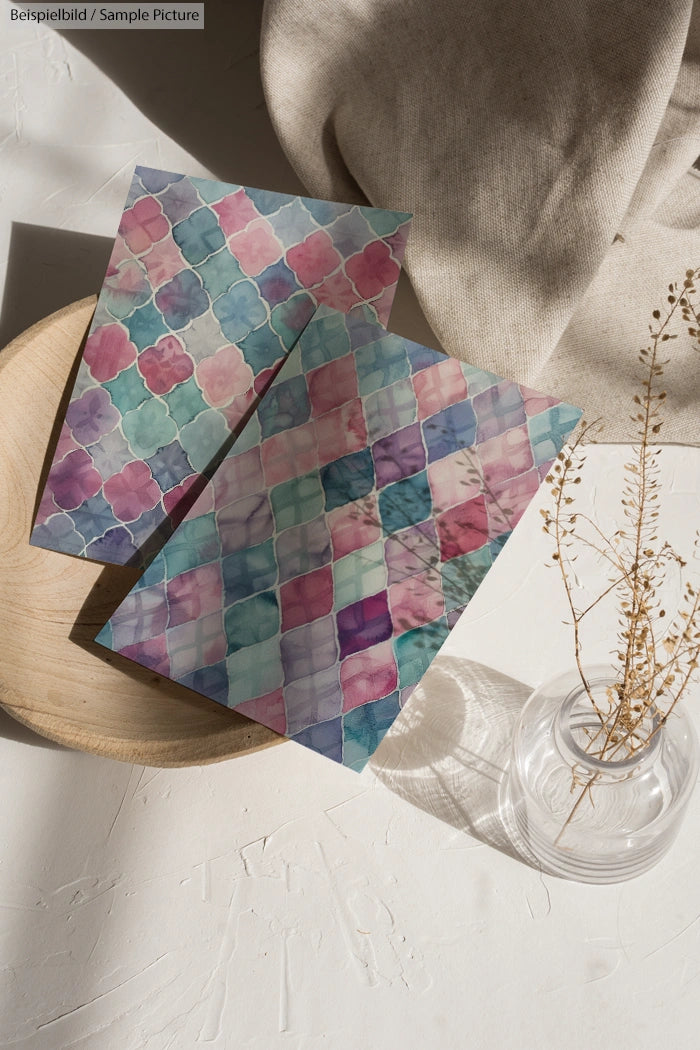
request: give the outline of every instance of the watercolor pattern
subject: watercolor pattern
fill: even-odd
[[[140,167],[135,172],[66,416],[67,433],[57,447],[31,538],[32,544],[107,562],[143,565],[187,512],[199,474],[212,471],[252,405],[264,392],[319,302],[344,311],[368,303],[374,319],[386,324],[403,256],[411,216],[402,213],[295,197]],[[139,491],[127,499],[124,486],[137,477]],[[101,513],[96,516],[90,502],[99,496]]]
[[[504,544],[580,416],[580,410],[385,332],[367,310],[345,315],[321,305],[293,348],[250,420],[190,512],[97,637],[97,642],[249,716],[334,760],[361,770],[415,687]],[[136,478],[134,500],[151,501],[147,476]],[[226,215],[232,227],[246,216],[241,199]],[[327,243],[318,241],[312,258],[326,259]],[[373,271],[368,263],[365,277],[367,290]]]

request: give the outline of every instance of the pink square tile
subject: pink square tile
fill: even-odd
[[[153,393],[162,395],[168,393],[178,384],[186,381],[193,374],[194,368],[191,356],[185,351],[180,341],[173,335],[167,335],[160,338],[156,344],[145,349],[137,358],[137,367],[149,390]]]
[[[514,528],[539,487],[540,481],[537,470],[533,468],[518,477],[496,484],[485,493],[489,522],[489,535],[494,537]]]
[[[319,463],[323,465],[348,454],[364,449],[367,444],[367,435],[361,400],[358,398],[330,411],[316,420],[319,454]]]
[[[489,537],[489,526],[485,500],[482,495],[465,503],[455,507],[437,516],[436,524],[442,562],[444,562],[463,554],[477,550],[487,542]]]
[[[338,559],[354,551],[369,545],[379,539],[382,533],[377,503],[376,494],[370,493],[366,497],[330,511],[327,516],[331,538],[334,558]]]
[[[380,241],[373,241],[366,245],[362,251],[350,257],[345,264],[345,271],[352,281],[361,297],[365,299],[371,299],[378,296],[385,291],[386,287],[396,283],[399,275],[399,267],[391,254],[389,247]]]
[[[244,394],[253,388],[253,371],[245,360],[241,350],[235,346],[231,345],[219,349],[213,356],[204,358],[197,364],[195,372],[196,380],[208,404],[218,408],[228,404],[233,398]]]
[[[235,710],[245,716],[266,726],[274,731],[283,735],[287,732],[287,722],[282,688],[262,696],[245,702],[236,706]]]
[[[119,650],[122,655],[150,669],[156,673],[165,677],[170,677],[171,669],[166,644],[165,635],[161,634],[157,637],[147,638],[135,644],[123,647]]]
[[[438,363],[415,374],[412,380],[418,407],[418,418],[422,420],[451,405],[465,399],[468,395],[467,383],[459,361],[448,357]]]
[[[228,405],[223,406],[220,410],[227,422],[232,432],[239,434],[244,427],[251,406],[258,401],[258,395],[253,386],[244,393],[235,397]]]
[[[124,212],[118,230],[133,253],[139,254],[147,250],[154,243],[160,240],[170,232],[170,225],[167,219],[163,214],[160,203],[153,197],[147,196],[137,201],[132,208]]]
[[[321,415],[358,396],[358,386],[354,360],[351,354],[330,362],[310,372],[307,377],[307,384],[313,415]]]
[[[397,688],[398,674],[391,641],[385,641],[354,654],[347,656],[341,665],[340,674],[343,697],[343,711],[345,712],[364,704],[391,694]]]
[[[315,421],[310,421],[301,426],[272,436],[264,441],[261,446],[263,470],[266,484],[271,486],[308,472],[318,466],[318,450]]]
[[[227,641],[223,623],[222,612],[220,608],[217,612],[200,616],[194,621],[188,621],[168,629],[166,633],[167,645],[170,658],[170,675],[177,677],[194,669],[214,664],[225,658],[227,649]]]
[[[200,475],[194,472],[178,484],[166,491],[163,496],[163,506],[175,525],[179,524],[191,510],[194,516],[207,513],[214,508],[212,487],[208,485],[202,486]]]
[[[389,603],[395,635],[399,635],[408,630],[436,619],[444,613],[444,598],[442,590],[440,572],[433,569],[405,578],[389,587]]]
[[[105,498],[111,505],[117,518],[125,522],[134,521],[146,510],[152,509],[160,501],[161,491],[154,479],[150,468],[146,462],[138,460],[126,464],[121,471],[113,475],[104,483],[103,490]]]
[[[483,469],[486,484],[491,486],[525,472],[534,466],[527,425],[523,424],[481,443],[477,449]]]
[[[238,261],[243,271],[249,276],[255,276],[259,274],[270,265],[280,259],[284,248],[274,235],[271,225],[263,217],[254,221],[243,231],[230,237],[228,244],[231,251]]]
[[[213,211],[217,213],[222,231],[228,237],[240,232],[260,216],[246,192],[242,188],[211,205]]]
[[[531,417],[538,414],[555,405],[559,404],[559,400],[551,396],[545,395],[526,387],[521,386],[520,390],[523,400],[526,416]]]
[[[296,274],[301,284],[308,288],[318,284],[323,281],[341,265],[341,257],[334,247],[330,236],[324,230],[318,230],[310,235],[300,244],[294,246],[289,249],[286,256],[287,263]]]
[[[331,612],[333,607],[333,578],[331,566],[327,565],[309,573],[293,578],[280,586],[280,601],[282,620],[282,631],[287,631],[312,621]]]
[[[217,563],[208,563],[176,576],[167,583],[167,596],[169,613],[168,626],[171,627],[192,621],[214,612],[222,606],[222,584],[220,568]]]
[[[84,349],[83,358],[88,367],[93,378],[101,383],[112,379],[136,360],[137,352],[135,345],[129,340],[126,329],[119,323],[100,326],[88,337]]]
[[[220,510],[246,496],[262,491],[265,486],[260,451],[259,447],[254,447],[236,456],[232,456],[227,460],[225,469],[215,471],[211,484],[213,489],[216,508]]]
[[[440,561],[437,535],[433,518],[388,536],[385,543],[385,558],[387,566],[389,584],[394,583],[416,574],[426,571],[436,565]]]
[[[342,312],[347,312],[360,301],[358,295],[353,286],[343,272],[339,271],[328,278],[321,284],[315,287],[313,293],[316,300],[320,303]],[[395,293],[395,288],[391,288],[391,293],[388,297],[389,303],[389,309]]]
[[[427,473],[435,510],[440,512],[478,496],[482,488],[478,462],[470,450],[462,449],[427,465]]]
[[[154,289],[158,288],[188,266],[174,240],[169,238],[152,247],[150,251],[142,257],[141,261],[146,268],[151,283]]]

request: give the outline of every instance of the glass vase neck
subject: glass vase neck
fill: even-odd
[[[641,744],[632,751],[625,752],[625,741],[607,746],[610,755],[601,757],[581,745],[586,738],[593,743],[598,739],[602,749],[606,747],[606,739],[610,734],[610,728],[596,712],[591,695],[601,709],[606,701],[608,691],[615,688],[616,678],[612,668],[598,667],[591,670],[586,676],[587,690],[583,683],[578,683],[565,698],[555,718],[554,730],[559,748],[577,766],[598,778],[616,778],[628,776],[640,766],[653,761],[660,743],[658,718],[648,718],[643,725],[649,741]]]

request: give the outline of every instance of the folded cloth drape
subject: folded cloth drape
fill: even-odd
[[[414,212],[406,264],[422,308],[447,353],[580,404],[589,418],[604,417],[606,440],[632,439],[636,430],[629,419],[639,374],[637,352],[648,341],[652,309],[665,307],[668,284],[700,264],[700,179],[691,168],[700,151],[700,0],[618,0],[331,0],[266,0],[261,47],[263,80],[271,116],[284,149],[311,193],[318,196]],[[664,384],[668,394],[662,440],[700,443],[700,354],[686,334],[670,344]]]

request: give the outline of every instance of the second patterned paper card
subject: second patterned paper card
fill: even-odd
[[[192,509],[99,635],[98,642],[355,769],[362,767],[414,688],[515,526],[581,414],[576,408],[386,332],[368,312],[346,316],[323,306],[317,310],[239,438]]]

